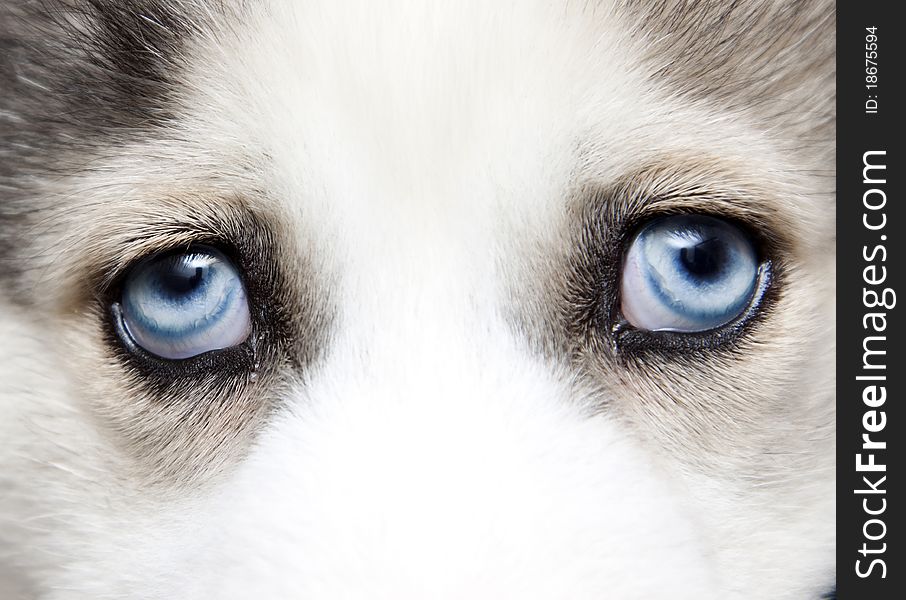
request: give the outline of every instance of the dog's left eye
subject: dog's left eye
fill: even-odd
[[[701,332],[725,325],[743,314],[752,301],[758,285],[759,262],[753,242],[742,230],[726,221],[706,216],[685,215],[656,219],[638,231],[625,256],[621,286],[621,310],[627,321],[638,329],[652,331]]]
[[[185,253],[172,253],[155,256],[140,263],[133,268],[124,282],[119,310],[124,335],[146,351],[165,359],[184,359],[214,350],[227,348],[241,344],[250,334],[250,314],[245,288],[237,269],[226,256],[213,248],[201,247]]]

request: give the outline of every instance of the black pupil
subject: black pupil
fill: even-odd
[[[727,258],[727,246],[721,239],[711,238],[680,250],[680,259],[683,266],[688,272],[699,280],[710,281],[718,279],[723,274]]]
[[[158,278],[160,287],[163,292],[172,296],[184,296],[189,294],[200,286],[204,278],[206,267],[202,265],[193,264],[190,258],[180,258],[173,262],[165,265],[159,271]]]

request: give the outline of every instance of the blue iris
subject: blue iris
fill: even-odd
[[[637,328],[655,331],[697,332],[712,329],[728,323],[743,314],[752,301],[758,284],[759,263],[755,247],[747,235],[734,225],[714,217],[686,215],[660,218],[649,223],[638,233],[626,254],[621,285],[622,311],[627,320]]]
[[[122,322],[126,332],[136,344],[152,354],[169,359],[184,359],[210,351],[235,346],[245,341],[250,331],[250,316],[246,292],[238,270],[223,254],[212,248],[203,247],[188,252],[158,255],[140,263],[130,272],[124,283],[121,302]]]

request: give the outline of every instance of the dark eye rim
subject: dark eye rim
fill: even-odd
[[[751,223],[734,216],[708,211],[680,210],[666,210],[638,216],[625,222],[619,231],[618,254],[615,258],[617,267],[608,286],[611,291],[604,304],[607,332],[611,347],[624,358],[634,358],[648,354],[655,354],[667,357],[703,351],[730,350],[761,321],[767,317],[777,298],[782,271],[776,259],[777,252],[771,239]],[[631,325],[622,314],[620,286],[625,258],[631,244],[642,230],[659,220],[676,216],[705,217],[718,220],[736,228],[752,242],[758,261],[757,279],[754,293],[746,307],[739,315],[726,323],[710,329],[696,332],[650,331],[637,328]]]
[[[711,357],[716,353],[735,354],[771,315],[783,289],[784,267],[792,243],[776,225],[755,213],[742,212],[729,205],[725,209],[716,202],[705,211],[696,206],[680,206],[655,198],[645,203],[646,209],[624,212],[613,210],[620,203],[607,192],[598,192],[592,197],[593,201],[580,204],[580,219],[564,300],[564,324],[579,343],[580,353],[606,354],[625,364],[653,359],[668,361],[696,360]],[[758,287],[746,309],[732,321],[713,329],[697,332],[643,331],[630,326],[621,313],[620,284],[625,256],[636,235],[655,220],[674,216],[701,216],[721,220],[739,229],[753,243],[759,267]]]
[[[283,335],[278,330],[283,320],[271,298],[273,283],[268,281],[269,275],[254,261],[248,259],[249,253],[230,241],[215,237],[203,237],[190,243],[156,249],[133,261],[114,276],[108,288],[100,295],[107,317],[107,326],[104,333],[106,343],[119,361],[152,385],[163,388],[189,381],[197,383],[200,378],[213,375],[232,376],[248,375],[256,372],[261,368],[263,348],[269,347],[267,342]],[[128,276],[137,268],[151,261],[175,255],[197,252],[202,253],[213,251],[227,258],[234,265],[245,288],[249,306],[251,330],[245,341],[233,347],[211,350],[185,359],[170,359],[159,356],[139,346],[127,331],[123,318],[120,301]]]
[[[635,355],[647,352],[655,352],[660,354],[721,349],[741,338],[764,316],[764,310],[773,302],[771,292],[775,277],[775,269],[771,260],[763,260],[758,267],[755,290],[746,308],[736,317],[723,325],[703,331],[689,332],[663,331],[650,331],[637,328],[628,323],[621,313],[619,306],[619,293],[614,311],[617,316],[612,321],[611,337],[613,345],[620,353]]]
[[[212,350],[182,359],[173,359],[162,357],[142,348],[127,331],[123,319],[120,303],[114,302],[109,307],[109,313],[115,335],[115,343],[129,353],[127,361],[146,374],[162,377],[195,377],[215,370],[230,369],[234,371],[251,371],[254,365],[256,337],[254,324],[247,339],[238,345],[226,348]]]

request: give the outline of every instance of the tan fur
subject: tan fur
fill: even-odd
[[[637,1],[396,6],[273,0],[220,7],[197,0],[131,1],[114,7],[101,1],[60,21],[16,7],[0,11],[9,57],[1,66],[0,147],[0,436],[12,442],[0,450],[0,592],[8,564],[37,589],[27,599],[299,597],[550,597],[550,585],[573,597],[672,598],[738,600],[815,597],[833,587],[835,428],[834,369],[834,18],[831,2],[747,2]],[[685,351],[632,347],[618,320],[621,260],[639,225],[662,214],[717,214],[753,234],[773,273],[755,316],[722,339]],[[242,364],[168,380],[147,371],[121,342],[112,313],[124,275],[145,257],[195,244],[230,244],[261,313]]]

